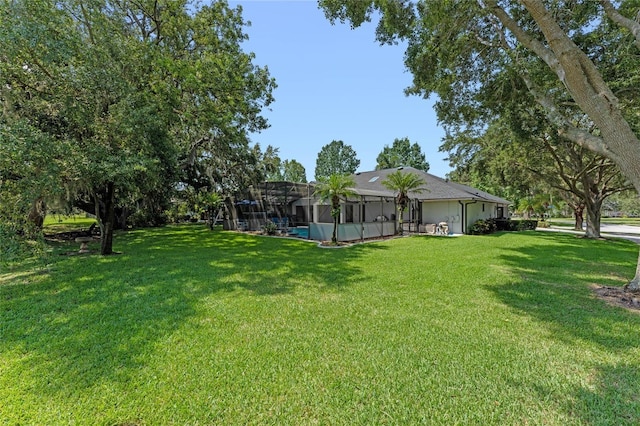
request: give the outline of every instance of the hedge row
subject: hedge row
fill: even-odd
[[[538,225],[538,220],[521,220],[499,219],[481,219],[474,223],[469,230],[469,234],[476,235],[490,234],[497,231],[512,231],[535,230]]]

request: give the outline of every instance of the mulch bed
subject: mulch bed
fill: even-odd
[[[604,300],[611,305],[622,307],[630,311],[640,314],[640,293],[625,291],[624,287],[594,286],[593,290],[597,297]]]
[[[320,247],[332,248],[347,247],[353,245],[350,243],[344,242],[340,242],[334,243],[330,241],[321,241],[319,244]]]

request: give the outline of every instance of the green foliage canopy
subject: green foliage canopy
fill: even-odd
[[[332,142],[324,146],[318,154],[316,162],[315,175],[315,179],[319,181],[337,174],[354,174],[360,164],[356,153],[351,146],[346,144],[340,140],[333,140]]]
[[[251,158],[246,133],[266,128],[266,121],[260,115],[261,109],[272,101],[271,90],[275,85],[267,71],[252,64],[253,55],[242,52],[241,44],[245,39],[241,9],[231,9],[224,1],[201,7],[186,1],[90,2],[37,0],[30,2],[3,2],[0,8],[2,23],[0,27],[0,97],[3,107],[4,132],[17,133],[16,126],[32,129],[34,138],[44,138],[46,143],[31,147],[57,164],[52,146],[57,145],[68,149],[61,157],[70,159],[56,175],[69,194],[95,206],[102,230],[102,254],[110,254],[115,206],[134,202],[142,197],[168,198],[180,172],[184,181],[207,180],[212,188],[224,190],[244,185],[245,167]],[[0,156],[6,155],[6,146],[2,142]]]
[[[307,183],[305,167],[296,160],[282,160],[279,155],[279,148],[275,148],[269,144],[262,153],[259,143],[253,147],[253,151],[258,161],[257,170],[264,174],[264,179],[268,181],[285,181],[303,183]]]
[[[290,182],[303,183],[307,183],[306,172],[305,168],[302,164],[295,160],[286,160],[282,163],[283,173],[283,180]]]
[[[430,166],[426,159],[425,155],[422,151],[420,146],[416,143],[411,144],[410,140],[406,137],[400,139],[396,138],[393,142],[392,146],[385,145],[385,146],[376,159],[377,163],[376,170],[406,166],[415,168],[427,172]]]

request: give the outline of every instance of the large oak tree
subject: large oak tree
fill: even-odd
[[[370,19],[374,10],[380,11],[381,19],[376,31],[380,42],[392,42],[399,38],[407,39],[408,45],[405,60],[414,77],[413,85],[407,92],[428,96],[435,92],[439,97],[436,106],[440,121],[464,125],[465,114],[474,115],[487,99],[501,100],[515,86],[524,86],[563,138],[611,159],[640,193],[640,143],[633,97],[615,87],[620,77],[609,74],[610,64],[602,65],[608,61],[615,61],[618,73],[625,73],[630,81],[636,78],[640,64],[640,23],[636,20],[637,8],[631,1],[612,2],[608,0],[593,2],[526,0],[443,1],[437,0],[408,1],[378,0],[352,2],[341,0],[320,0],[329,19],[349,20],[354,27]],[[574,115],[566,115],[562,104],[570,101],[587,116],[597,131],[589,131],[577,124]],[[640,256],[636,273],[627,288],[640,291]],[[500,85],[504,73],[509,73],[511,86]],[[606,35],[600,47],[597,35]]]
[[[253,55],[242,52],[241,43],[245,39],[241,9],[231,9],[224,1],[201,7],[186,1],[69,0],[65,1],[36,0],[3,2],[0,8],[0,97],[3,102],[3,126],[11,135],[19,124],[32,130],[31,138],[45,138],[48,142],[27,149],[45,149],[44,154],[57,152],[47,147],[58,145],[68,147],[64,171],[58,174],[66,190],[75,198],[93,205],[101,227],[101,254],[111,254],[116,205],[132,200],[168,197],[181,172],[183,181],[200,174],[221,187],[234,187],[244,174],[241,167],[250,156],[246,133],[266,128],[266,122],[260,115],[262,108],[270,103],[274,84],[267,71],[252,64]]]

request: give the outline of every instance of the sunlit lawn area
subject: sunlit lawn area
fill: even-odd
[[[633,275],[639,247],[627,241],[588,241],[572,235],[530,232],[449,238],[416,236],[328,250],[307,242],[207,230],[201,225],[131,231],[116,236],[114,248],[122,254],[109,257],[56,255],[49,270],[16,269],[0,273],[0,424],[198,425],[207,424],[320,424],[635,425],[640,424],[640,315],[610,306],[592,296],[590,285],[621,286]],[[56,247],[57,252],[78,250],[75,243]]]
[[[640,218],[636,217],[605,217],[607,218],[602,218],[602,222],[604,223],[617,224],[621,224],[635,226],[640,226]]]
[[[83,215],[72,215],[68,216],[62,215],[47,215],[44,224],[46,233],[65,232],[85,228],[89,228],[92,224],[97,222],[95,218],[89,218]]]

